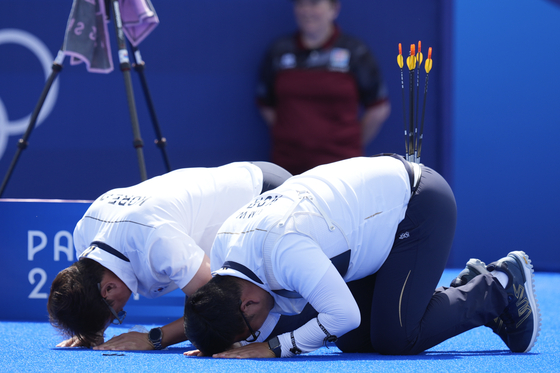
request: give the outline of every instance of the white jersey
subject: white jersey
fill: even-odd
[[[270,293],[276,302],[271,314],[298,314],[309,301],[320,314],[321,322],[332,334],[341,335],[357,326],[340,325],[340,316],[332,323],[320,313],[329,313],[329,307],[350,308],[355,301],[344,282],[360,279],[376,272],[387,258],[393,245],[398,225],[404,218],[411,194],[410,176],[401,160],[390,157],[359,157],[317,167],[298,176],[292,177],[279,187],[256,198],[229,218],[219,230],[211,252],[211,267],[214,275],[232,275],[251,281]],[[307,344],[307,350],[313,350],[321,345],[322,339]],[[290,338],[283,335],[286,343],[282,343],[283,356],[286,356],[284,346],[291,345]],[[300,334],[297,346],[305,351],[305,345]],[[420,167],[410,164],[418,180]],[[326,287],[331,294],[318,293],[317,289]],[[319,330],[318,335],[326,336]],[[314,327],[319,328],[316,321]]]
[[[87,257],[97,261],[117,275],[132,292],[141,294],[149,298],[154,298],[187,285],[197,272],[205,255],[209,256],[212,243],[219,228],[226,218],[261,192],[263,177],[260,168],[246,162],[238,162],[215,168],[190,168],[177,170],[148,180],[132,187],[115,189],[104,194],[94,201],[74,230],[74,242],[78,257]],[[98,248],[84,252],[93,242],[102,242],[123,254],[130,261],[126,261]]]

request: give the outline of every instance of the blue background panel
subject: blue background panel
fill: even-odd
[[[0,320],[28,320],[43,321],[48,320],[47,299],[52,281],[61,270],[71,265],[76,259],[72,239],[72,234],[76,223],[82,216],[90,205],[88,201],[44,201],[0,200],[0,244],[0,248],[3,258],[0,262],[0,281],[10,293],[8,302],[4,302],[0,310]],[[182,317],[185,297],[181,290],[177,290],[157,299],[150,299],[140,296],[132,297],[127,304],[127,323],[153,323],[163,325]]]
[[[453,90],[455,112],[453,120],[454,124],[453,151],[454,163],[453,178],[459,216],[452,261],[459,266],[471,257],[477,257],[487,262],[495,260],[513,250],[522,250],[528,253],[539,270],[560,271],[560,245],[556,236],[559,221],[560,199],[557,188],[560,183],[560,172],[556,164],[558,157],[557,134],[560,127],[560,118],[557,114],[559,99],[560,75],[554,73],[553,67],[560,57],[560,39],[557,34],[560,21],[559,1],[535,0],[506,1],[458,0],[455,7],[454,79]]]
[[[161,23],[139,46],[146,64],[145,72],[163,135],[168,141],[167,149],[172,167],[215,166],[239,160],[267,160],[269,156],[269,132],[255,105],[256,78],[266,48],[276,37],[295,31],[291,2],[286,0],[222,0],[188,1],[155,0],[154,5]],[[87,73],[84,65],[71,66],[67,57],[57,80],[59,87],[52,110],[33,132],[3,196],[13,198],[48,198],[93,199],[110,188],[135,184],[140,180],[122,74],[118,68],[110,74]],[[342,30],[359,37],[367,43],[378,59],[389,90],[393,111],[378,137],[367,149],[367,154],[386,152],[404,152],[400,70],[396,62],[398,43],[403,43],[406,54],[409,45],[421,39],[425,50],[430,46],[434,49],[434,67],[431,72],[423,148],[424,162],[443,172],[446,159],[442,127],[448,127],[439,105],[446,80],[443,75],[449,65],[439,20],[445,8],[437,1],[421,4],[408,0],[400,0],[390,3],[344,0],[339,21]],[[4,128],[31,113],[46,80],[36,55],[17,43],[2,43],[0,47],[0,61],[0,98],[5,109],[5,119],[0,105],[0,126]],[[41,41],[53,57],[61,46],[71,5],[70,0],[0,0],[0,32],[9,28],[26,31]],[[155,136],[136,72],[131,72],[149,178],[164,173],[165,167],[160,153],[153,143]],[[0,170],[7,170],[23,131],[8,134],[4,131],[0,135]],[[113,60],[117,62],[114,24],[108,24],[113,53]]]

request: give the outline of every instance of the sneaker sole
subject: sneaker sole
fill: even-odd
[[[533,264],[532,266],[531,261],[526,253],[522,251],[509,252],[508,256],[513,257],[523,270],[524,277],[525,281],[524,284],[527,298],[531,307],[533,318],[534,327],[530,343],[524,353],[529,352],[536,342],[538,335],[539,337],[541,326],[541,317],[535,290],[534,275]]]

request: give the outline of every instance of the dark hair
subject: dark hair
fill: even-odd
[[[185,335],[191,342],[196,347],[206,356],[211,356],[216,353],[223,352],[232,346],[238,336],[246,331],[246,326],[241,315],[240,302],[242,290],[237,278],[229,276],[216,276],[186,299],[185,305],[184,320]]]
[[[97,285],[101,281],[106,270],[101,264],[85,257],[59,273],[52,283],[47,305],[50,323],[68,337],[78,337],[84,347],[90,347],[102,336],[108,321],[111,317],[111,312],[104,302]]]

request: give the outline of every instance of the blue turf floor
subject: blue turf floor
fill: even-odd
[[[181,353],[193,348],[188,342],[176,345],[162,351],[130,352],[108,352],[77,348],[54,348],[61,338],[47,322],[34,323],[4,321],[0,322],[0,372],[201,372],[268,372],[299,372],[461,372],[560,372],[560,323],[558,319],[560,308],[560,273],[535,273],[537,295],[541,310],[543,326],[535,347],[528,354],[512,354],[500,339],[487,328],[480,327],[446,341],[417,356],[384,356],[376,354],[342,354],[336,347],[322,348],[313,353],[288,359],[225,360],[221,359],[184,357]],[[106,335],[110,338],[125,331],[134,325],[108,328]],[[447,285],[459,270],[446,270],[441,282]],[[153,325],[145,325],[148,329]]]

